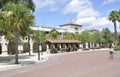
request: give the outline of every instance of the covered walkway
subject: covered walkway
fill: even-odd
[[[79,46],[80,42],[79,40],[65,40],[51,39],[53,40],[48,40],[44,43],[48,44],[48,48],[50,51],[50,53],[53,53],[64,52],[77,51],[78,48],[79,50]]]

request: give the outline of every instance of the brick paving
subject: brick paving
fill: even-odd
[[[114,54],[114,59],[112,60],[109,59],[108,51],[104,51],[98,52],[97,51],[93,52],[92,51],[90,52],[86,52],[84,53],[80,52],[76,53],[72,53],[57,55],[51,56],[48,61],[47,61],[43,63],[31,65],[20,68],[14,69],[3,71],[0,72],[0,77],[120,77],[120,54]]]

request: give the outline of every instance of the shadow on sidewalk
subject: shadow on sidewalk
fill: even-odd
[[[19,64],[23,65],[27,65],[37,63],[34,61],[30,60],[31,57],[35,57],[35,55],[29,55],[31,56],[27,55],[21,55],[20,53],[18,60],[19,58]],[[0,63],[6,65],[11,65],[15,64],[15,55],[9,55],[7,56],[0,56]]]

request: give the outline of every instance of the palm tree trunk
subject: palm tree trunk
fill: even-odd
[[[40,60],[40,54],[39,45],[39,43],[37,47],[38,53],[38,60]]]
[[[30,36],[28,34],[28,47],[29,57],[31,55],[30,50]]]
[[[18,36],[18,31],[15,31],[14,35],[15,37],[14,41],[15,43],[15,64],[19,64],[18,59],[18,40],[19,36],[18,38],[19,34]]]
[[[116,21],[113,22],[114,26],[115,36],[115,47],[117,44],[117,40],[118,36],[117,38],[117,32]]]

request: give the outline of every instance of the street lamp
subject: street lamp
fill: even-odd
[[[38,50],[38,60],[40,60],[40,51],[42,50],[41,43],[37,46],[39,47]]]

